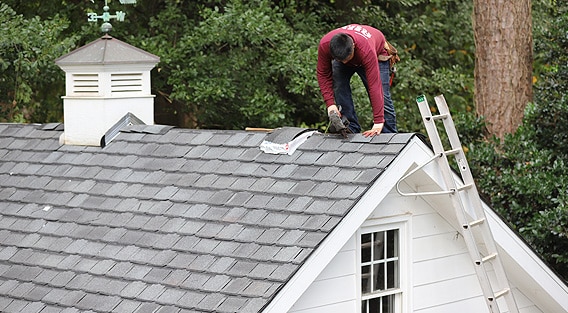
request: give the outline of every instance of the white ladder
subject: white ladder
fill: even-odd
[[[461,231],[475,268],[486,303],[491,313],[507,312],[504,307],[501,311],[497,302],[498,298],[503,298],[509,313],[518,313],[519,311],[513,295],[492,234],[472,175],[446,102],[442,94],[434,98],[439,114],[433,116],[425,96],[421,95],[416,99],[434,152],[433,158],[425,164],[415,169],[400,179],[399,183],[407,177],[432,161],[436,161],[443,177],[447,190],[440,191],[406,194],[399,191],[402,195],[419,195],[448,194],[451,199],[457,219],[462,227]],[[451,147],[449,151],[445,149],[437,129],[435,121],[442,121]],[[463,184],[459,184],[454,178],[448,159],[449,155],[453,155],[459,168]],[[488,273],[492,267],[496,280],[491,283]]]

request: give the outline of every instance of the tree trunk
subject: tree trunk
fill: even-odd
[[[532,101],[532,47],[533,43],[532,34],[531,0],[474,0],[474,33],[476,50],[475,71],[475,102],[478,114],[485,118],[489,133],[502,139],[506,133],[514,133],[522,121],[524,109],[528,102]]]

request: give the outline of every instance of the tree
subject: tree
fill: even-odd
[[[475,101],[478,114],[485,118],[489,132],[501,138],[507,133],[514,133],[522,121],[524,108],[532,99],[532,34],[531,1],[527,0],[506,1],[492,0],[474,0],[474,30],[476,50],[475,73]]]
[[[224,7],[203,8],[200,12],[200,22],[181,35],[175,51],[165,52],[168,57],[164,67],[169,73],[168,82],[172,87],[170,98],[187,104],[183,112],[193,124],[185,126],[201,128],[242,129],[248,126],[259,127],[276,127],[293,125],[303,121],[312,124],[319,120],[313,117],[324,111],[321,107],[316,111],[311,110],[317,102],[315,68],[312,64],[317,52],[316,39],[305,32],[309,25],[306,20],[315,18],[304,14],[304,21],[296,20],[299,16],[286,16],[286,11],[274,6],[268,1],[252,1],[231,0]]]
[[[479,131],[470,131],[467,143],[463,141],[469,148],[472,168],[481,192],[489,198],[492,206],[564,279],[568,281],[568,193],[566,187],[568,183],[568,172],[565,168],[568,164],[568,96],[568,38],[565,33],[568,28],[568,8],[556,5],[555,0],[539,2],[533,9],[541,19],[535,20],[535,95],[535,102],[527,105],[522,124],[514,134],[508,134],[502,139],[488,140],[480,135],[482,127],[477,127],[473,122],[461,128]]]
[[[43,20],[38,17],[27,19],[22,15],[18,14],[5,4],[0,3],[0,29],[3,35],[0,40],[0,122],[39,122],[58,121],[62,114],[61,102],[60,98],[64,91],[64,76],[53,60],[67,52],[74,44],[74,37],[62,38],[61,34],[68,26],[68,22],[58,14],[47,20]]]

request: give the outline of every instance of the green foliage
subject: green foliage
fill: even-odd
[[[564,278],[568,279],[568,209],[568,173],[566,169],[568,162],[568,98],[566,97],[568,69],[567,55],[561,51],[568,51],[568,40],[565,33],[568,28],[568,16],[565,9],[555,8],[549,11],[552,23],[539,21],[535,33],[537,50],[546,51],[538,53],[539,60],[535,67],[538,77],[534,103],[527,106],[523,123],[515,134],[506,136],[503,143],[494,138],[488,141],[472,137],[468,138],[473,171],[481,191],[489,197],[492,205],[531,245]]]
[[[215,128],[272,127],[293,125],[295,112],[307,118],[313,111],[308,110],[316,97],[315,66],[314,62],[317,51],[313,43],[316,39],[298,31],[286,22],[283,14],[278,7],[272,7],[268,1],[250,2],[235,0],[223,7],[205,8],[200,13],[202,21],[180,38],[179,47],[180,58],[167,65],[177,68],[169,75],[168,82],[172,87],[171,98],[188,103],[187,113],[194,116],[198,123],[197,127]]]
[[[332,2],[308,0],[263,1],[229,0],[225,2],[177,0],[139,0],[136,6],[123,5],[111,1],[111,10],[124,10],[128,19],[124,22],[113,21],[113,36],[160,56],[161,61],[152,74],[152,85],[156,94],[166,97],[175,106],[171,109],[174,114],[187,116],[194,123],[185,125],[204,128],[241,128],[247,126],[270,127],[297,125],[322,126],[326,121],[325,111],[315,76],[318,40],[328,31],[343,24],[339,19],[378,26],[399,49],[403,60],[399,65],[392,92],[401,131],[422,131],[422,124],[414,100],[417,94],[445,93],[455,105],[456,111],[470,110],[472,99],[471,89],[473,61],[473,41],[469,19],[471,4],[456,0],[432,1],[420,0],[400,2],[376,1],[364,6],[338,11]],[[45,42],[46,45],[64,47],[60,54],[69,50],[71,42],[76,42],[76,47],[96,39],[100,34],[100,23],[86,23],[86,12],[101,12],[102,1],[83,3],[56,2],[50,7],[42,6],[39,2],[7,0],[7,3],[18,11],[22,19],[41,21],[54,19],[54,12],[60,12],[62,20],[72,27],[58,29],[59,40],[67,45]],[[361,121],[364,125],[372,123],[368,98],[362,84],[355,82],[355,102],[359,108]],[[19,105],[26,110],[50,112],[52,119],[62,114],[54,96],[53,103],[39,105],[27,98],[19,99]],[[61,95],[63,91],[63,73],[51,64],[58,87],[45,88]],[[46,55],[46,60],[52,61],[60,55]],[[35,90],[37,84],[32,83],[29,88]],[[29,85],[22,84],[21,91]],[[71,33],[71,38],[63,39]]]
[[[523,124],[514,135],[507,135],[502,144],[496,139],[489,141],[480,141],[470,145],[470,159],[474,161],[472,167],[480,189],[491,201],[492,207],[508,221],[563,277],[568,277],[568,259],[565,251],[568,247],[568,208],[567,204],[568,196],[568,173],[566,169],[568,162],[566,154],[542,144],[533,120],[541,120],[542,111],[567,116],[566,103],[561,106],[549,106],[545,104],[528,110]],[[557,141],[555,145],[566,145],[568,142],[564,137],[563,141]]]
[[[401,132],[425,132],[415,101],[417,95],[424,94],[435,95],[444,94],[454,114],[473,112],[473,91],[474,45],[471,21],[472,3],[468,1],[445,0],[433,1],[428,0],[394,1],[383,0],[367,6],[354,8],[354,15],[358,18],[357,22],[373,25],[381,29],[389,41],[398,49],[401,59],[397,66],[397,73],[391,91],[397,115],[397,126]],[[358,93],[355,99],[356,103],[367,103],[366,94]],[[369,113],[360,116],[363,125],[371,123]]]
[[[48,20],[42,20],[38,17],[27,19],[17,13],[5,4],[0,3],[0,31],[4,34],[0,38],[0,102],[2,109],[0,113],[0,121],[35,122],[41,122],[57,120],[62,114],[57,113],[63,89],[64,75],[52,61],[66,52],[73,44],[73,38],[62,39],[61,34],[68,26],[66,20],[58,15]]]

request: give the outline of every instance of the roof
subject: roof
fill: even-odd
[[[109,35],[104,36],[56,59],[55,63],[60,66],[71,65],[92,65],[123,64],[150,64],[155,65],[161,59],[157,56],[119,40]]]
[[[105,148],[60,145],[61,127],[53,124],[40,125],[0,124],[0,291],[0,311],[45,312],[57,311],[132,312],[259,312],[268,304],[403,149],[415,134],[383,134],[371,139],[357,135],[344,139],[335,135],[314,133],[290,155],[265,153],[258,147],[266,140],[305,133],[304,129],[283,128],[270,133],[262,132],[165,128],[158,132],[155,125],[146,130],[141,126],[121,132]]]

